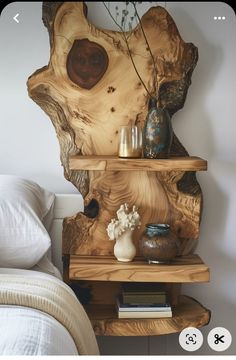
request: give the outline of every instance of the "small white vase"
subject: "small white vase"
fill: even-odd
[[[122,234],[116,241],[114,248],[114,254],[118,261],[127,262],[131,262],[136,254],[136,248],[132,241],[132,231],[129,229],[126,230],[126,231],[122,233]]]

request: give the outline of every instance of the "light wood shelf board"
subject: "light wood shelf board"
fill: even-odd
[[[88,170],[111,171],[203,171],[207,170],[207,161],[201,158],[192,156],[184,157],[174,157],[167,159],[157,159],[135,158],[120,158],[116,156],[106,155],[101,156],[97,155],[75,155],[70,157],[69,162],[69,166],[71,170]]]
[[[173,307],[173,318],[147,319],[119,319],[114,305],[90,305],[84,306],[91,321],[96,335],[107,336],[140,336],[161,335],[179,332],[188,327],[200,327],[206,325],[210,320],[210,311],[202,306],[198,301],[186,296],[181,296],[179,304]]]
[[[148,264],[145,260],[137,259],[128,263],[122,263],[111,257],[99,256],[94,257],[70,255],[69,278],[72,280],[89,280],[130,282],[159,282],[184,283],[207,282],[209,281],[209,269],[197,254],[178,257],[169,264]]]

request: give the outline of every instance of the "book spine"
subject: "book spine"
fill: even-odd
[[[161,296],[145,296],[141,297],[137,296],[129,296],[123,295],[123,302],[126,303],[166,303],[166,297],[165,295]]]
[[[172,312],[118,312],[118,318],[168,318],[172,317]]]
[[[171,308],[169,307],[134,307],[136,308],[130,307],[119,307],[118,310],[122,312],[158,312],[167,312],[171,310]]]

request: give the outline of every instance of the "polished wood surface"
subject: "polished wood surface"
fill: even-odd
[[[96,171],[79,169],[73,165],[75,155],[107,155],[116,156],[118,152],[119,130],[121,125],[137,125],[143,130],[148,109],[149,96],[138,78],[131,61],[124,38],[120,32],[97,28],[88,21],[85,2],[46,2],[43,6],[43,21],[49,33],[51,47],[49,60],[46,66],[34,72],[29,78],[27,83],[29,96],[41,107],[50,118],[56,131],[61,150],[60,157],[66,179],[72,182],[84,197],[86,211],[64,221],[63,240],[63,250],[65,254],[92,255],[113,255],[113,245],[107,238],[106,227],[122,203],[126,202],[131,206],[136,205],[139,209],[142,225],[135,233],[135,243],[139,254],[138,241],[146,223],[155,222],[163,223],[168,222],[176,235],[181,239],[181,254],[188,254],[195,248],[198,237],[202,206],[202,194],[194,172],[205,169],[206,163],[198,159],[168,161],[162,162],[161,171],[149,165],[145,170],[138,160],[135,164],[136,170],[130,161],[112,162],[115,167],[114,171],[103,171],[109,164],[98,162]],[[164,7],[158,6],[149,9],[142,17],[142,24],[152,50],[154,61],[157,71],[156,73],[139,24],[131,31],[127,33],[128,43],[133,55],[133,59],[150,93],[158,97],[158,106],[167,108],[174,123],[174,114],[183,107],[191,80],[192,73],[198,61],[198,49],[191,43],[184,42],[173,19]],[[188,157],[188,152],[174,134],[170,157]],[[157,92],[154,83],[158,86]]]
[[[192,264],[182,258],[182,263],[152,267],[139,260],[131,264],[119,264],[107,261],[107,256],[113,255],[114,242],[108,240],[106,229],[108,224],[115,216],[120,205],[126,202],[131,206],[136,205],[141,216],[141,228],[134,231],[134,242],[139,256],[139,239],[147,223],[169,223],[173,232],[180,240],[180,254],[185,255],[190,254],[194,251],[199,235],[199,230],[202,211],[202,192],[196,178],[196,170],[206,170],[207,165],[205,160],[189,156],[187,151],[174,133],[170,154],[171,158],[164,161],[128,160],[94,160],[93,155],[117,157],[119,130],[122,125],[137,125],[143,130],[148,109],[149,96],[144,89],[135,72],[122,33],[98,28],[88,21],[86,2],[44,2],[42,20],[48,30],[50,41],[50,57],[44,67],[35,71],[29,78],[27,83],[29,96],[39,105],[52,121],[60,146],[60,158],[65,178],[75,185],[84,198],[85,211],[63,220],[63,231],[64,279],[68,282],[81,277],[90,284],[93,280],[104,282],[102,287],[94,286],[93,293],[100,305],[91,305],[88,312],[97,335],[158,335],[180,331],[187,326],[201,326],[209,322],[210,313],[194,300],[183,298],[173,311],[174,315],[172,319],[119,320],[115,314],[114,305],[109,307],[101,304],[105,299],[110,280],[117,284],[121,281],[165,281],[177,285],[171,288],[174,297],[178,297],[180,282],[196,282],[209,280],[209,269],[197,256],[192,258]],[[184,106],[193,71],[198,61],[198,49],[191,43],[184,42],[172,18],[165,8],[158,6],[150,8],[142,18],[142,24],[152,50],[157,70],[156,75],[140,26],[127,33],[129,45],[133,55],[133,59],[152,95],[158,96],[159,106],[167,109],[171,117]],[[97,66],[93,61],[84,67],[85,63],[101,52],[101,58]],[[120,286],[113,285],[112,296],[107,296],[111,302]],[[90,157],[81,169],[80,155]],[[96,261],[84,257],[88,256],[98,257]],[[154,83],[158,86],[157,95]],[[79,258],[73,255],[84,256]]]
[[[173,307],[173,318],[147,319],[118,319],[117,313],[114,305],[92,305],[86,306],[87,313],[91,321],[96,335],[104,336],[145,336],[169,334],[179,332],[188,327],[200,327],[208,324],[210,317],[210,311],[202,306],[198,301],[186,296],[181,296],[179,304]]]
[[[75,170],[119,171],[175,171],[203,171],[207,170],[207,161],[198,157],[175,157],[167,159],[158,159],[136,158],[130,159],[132,158],[120,158],[116,156],[108,155],[104,156],[98,155],[90,155],[84,156],[79,155],[75,156],[71,156],[69,162],[70,169]]]
[[[127,263],[118,262],[115,258],[101,257],[83,257],[70,255],[69,278],[72,280],[89,280],[112,281],[148,282],[190,283],[199,282],[209,282],[209,269],[202,261],[198,255],[190,255],[174,259],[170,264],[149,264],[143,260],[137,260]]]

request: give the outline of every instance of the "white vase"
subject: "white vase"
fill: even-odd
[[[126,231],[122,233],[122,234],[116,241],[114,248],[114,254],[118,261],[127,262],[132,261],[134,257],[136,254],[136,248],[132,241],[132,231],[129,229],[126,230]]]

